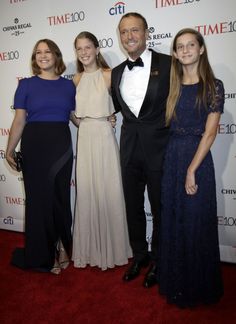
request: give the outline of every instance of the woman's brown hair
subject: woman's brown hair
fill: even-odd
[[[32,71],[34,75],[38,75],[41,74],[41,70],[36,61],[36,54],[38,46],[41,43],[46,43],[49,49],[52,53],[54,55],[55,61],[55,72],[58,76],[62,74],[66,69],[66,67],[63,60],[62,54],[59,48],[56,43],[49,39],[42,39],[38,41],[37,42],[34,47],[33,50],[31,58],[31,65]]]
[[[170,78],[170,88],[169,95],[167,99],[166,116],[166,124],[169,125],[171,120],[175,115],[175,108],[181,93],[181,89],[183,74],[182,64],[179,61],[174,55],[173,52],[176,52],[177,50],[176,46],[178,38],[183,35],[188,33],[194,35],[200,47],[204,47],[204,50],[200,57],[198,67],[199,87],[196,102],[197,107],[201,102],[206,107],[210,100],[212,108],[215,104],[215,77],[212,69],[209,62],[208,57],[207,51],[204,39],[202,35],[197,30],[190,28],[184,28],[177,33],[173,41],[172,49],[172,60]]]

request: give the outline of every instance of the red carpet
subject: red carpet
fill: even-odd
[[[222,264],[225,289],[225,294],[220,303],[210,306],[200,306],[194,309],[179,309],[172,305],[168,305],[163,297],[157,293],[157,286],[147,290],[141,286],[144,274],[129,284],[123,283],[121,278],[126,266],[113,269],[103,272],[96,268],[76,269],[72,265],[59,276],[45,273],[26,272],[13,267],[9,263],[12,250],[17,246],[23,246],[23,234],[8,231],[0,230],[0,323],[28,324],[49,323],[75,323],[134,324],[210,324],[232,324],[236,323],[236,264]]]

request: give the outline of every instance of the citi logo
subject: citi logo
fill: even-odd
[[[195,26],[195,27],[202,35],[206,36],[211,35],[222,34],[227,33],[236,32],[236,21],[232,21],[228,22],[218,22],[214,24],[210,24],[200,25]]]
[[[9,216],[7,216],[7,217],[3,219],[3,223],[7,225],[14,225],[14,221],[13,217]]]
[[[85,18],[85,12],[83,11],[79,11],[81,12],[66,13],[61,15],[51,16],[47,17],[47,19],[49,23],[50,26],[65,24],[79,22],[79,21],[83,21]]]
[[[25,199],[20,197],[12,197],[6,196],[5,199],[6,203],[10,205],[25,205]]]
[[[10,129],[0,128],[0,136],[8,136],[10,131]]]
[[[4,150],[0,150],[0,159],[5,159],[6,158],[5,151]]]
[[[195,2],[200,2],[200,0],[156,0],[156,8],[160,8],[173,6],[182,5],[191,4]]]
[[[123,2],[117,2],[114,6],[109,9],[109,14],[113,16],[114,15],[118,15],[122,14],[122,16],[125,12],[125,3]]]

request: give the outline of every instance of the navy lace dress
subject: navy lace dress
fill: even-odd
[[[218,301],[223,293],[223,287],[220,268],[220,261],[218,239],[215,175],[211,152],[208,153],[196,172],[196,182],[199,186],[196,195],[187,195],[185,191],[185,182],[187,169],[196,151],[204,131],[208,113],[215,112],[223,113],[224,97],[224,89],[223,84],[220,80],[216,80],[217,100],[215,109],[200,107],[194,107],[195,100],[198,89],[198,84],[190,85],[183,85],[180,99],[176,108],[176,118],[171,124],[170,130],[171,134],[164,162],[164,171],[162,187],[162,214],[160,226],[159,265],[158,279],[159,283],[159,292],[167,297],[167,301],[182,307],[190,307],[200,303],[210,303]]]

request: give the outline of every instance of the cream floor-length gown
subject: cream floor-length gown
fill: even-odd
[[[123,194],[118,146],[114,131],[110,123],[107,119],[114,111],[113,104],[103,77],[102,69],[98,69],[97,71],[89,73],[84,72],[77,87],[76,102],[76,114],[81,120],[78,132],[76,174],[77,190],[73,234],[73,243],[72,258],[75,267],[97,266],[103,270],[108,268],[112,268],[116,265],[123,265],[128,263],[128,258],[132,256],[131,248],[129,244],[124,197]]]

